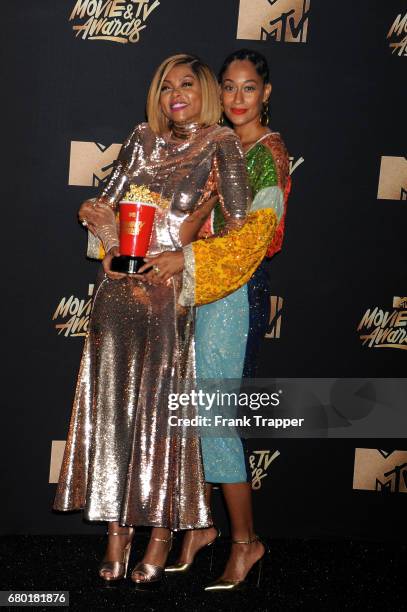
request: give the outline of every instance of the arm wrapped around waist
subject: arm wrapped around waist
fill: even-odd
[[[196,241],[184,247],[185,262],[184,269],[184,288],[180,301],[184,305],[200,305],[215,301],[222,298],[236,290],[248,281],[266,254],[267,248],[274,235],[277,225],[277,217],[274,209],[268,208],[251,212],[242,227],[231,231],[226,235]]]

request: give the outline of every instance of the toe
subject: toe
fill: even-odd
[[[111,579],[112,577],[112,573],[109,571],[104,570],[100,572],[100,576],[105,579]]]

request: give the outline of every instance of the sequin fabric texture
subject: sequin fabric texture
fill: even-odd
[[[183,248],[188,255],[185,262],[184,277],[192,280],[189,284],[189,292],[184,291],[182,298],[184,304],[204,305],[218,299],[237,289],[250,279],[265,256],[271,256],[281,249],[283,237],[287,200],[291,182],[289,175],[289,158],[280,134],[272,132],[262,137],[246,154],[249,181],[252,189],[253,200],[247,221],[242,227],[224,236],[213,236],[229,224],[220,205],[216,205],[211,217],[201,230],[201,235],[206,237]]]
[[[184,252],[193,252],[194,270],[193,275],[195,279],[194,290],[192,299],[196,305],[203,305],[220,299],[236,290],[248,281],[264,257],[268,246],[277,226],[276,212],[271,208],[250,213],[241,229],[232,230],[225,236],[219,236],[194,242],[184,248]],[[185,264],[189,261],[189,254]]]
[[[169,423],[168,393],[185,393],[193,388],[195,379],[194,310],[179,304],[183,274],[176,275],[165,285],[148,285],[128,276],[121,280],[110,280],[101,273],[97,282],[91,319],[82,357],[65,451],[54,504],[56,510],[84,510],[85,519],[99,521],[118,521],[122,524],[160,526],[176,530],[209,526],[212,521],[204,496],[204,479],[199,438],[190,428],[172,428]],[[108,184],[101,194],[113,211],[130,184],[144,185],[171,204],[156,211],[149,255],[181,248],[179,233],[182,222],[216,189],[226,218],[232,220],[246,217],[249,199],[244,156],[237,138],[231,130],[215,126],[193,130],[185,140],[174,142],[169,135],[156,136],[146,123],[135,128],[123,146]],[[98,233],[106,250],[117,242],[116,225],[112,214],[112,225],[101,228]],[[176,416],[190,418],[195,414],[193,405],[176,410]]]
[[[271,257],[281,249],[284,236],[287,201],[291,186],[291,180],[289,172],[289,156],[282,138],[278,132],[272,132],[266,136],[246,153],[249,180],[255,200],[270,201],[278,202],[280,206],[279,221],[273,237],[267,248],[266,257]],[[248,290],[249,312],[249,328],[244,365],[243,377],[252,378],[257,375],[260,347],[269,325],[270,313],[270,295],[272,295],[272,286],[269,277],[267,260],[265,258],[261,263],[247,284]]]
[[[226,297],[206,304],[197,308],[196,335],[197,373],[201,379],[256,377],[260,346],[269,322],[271,289],[264,256],[281,248],[289,182],[289,168],[287,152],[279,134],[273,132],[264,136],[251,147],[246,154],[249,181],[254,199],[248,219],[243,227],[227,236],[184,247],[195,252],[193,259],[197,280],[195,290],[195,299],[203,301],[214,299],[214,291],[226,286],[232,289],[234,281],[239,288]],[[203,428],[201,445],[206,480],[210,482],[244,482],[250,474],[241,440],[236,437],[209,437]],[[211,224],[204,229],[206,236],[224,230],[225,221],[220,207],[216,205]],[[220,283],[208,283],[208,271],[214,268],[219,276]],[[214,263],[210,258],[212,253],[217,258]],[[229,270],[225,279],[222,269]],[[222,261],[221,271],[215,266]],[[243,279],[249,281],[240,287]],[[188,260],[185,267],[192,265]],[[205,244],[209,252],[204,252]],[[280,237],[276,242],[277,231]]]
[[[273,132],[269,134],[248,151],[246,155],[248,176],[254,197],[262,191],[271,186],[277,186],[281,191],[283,203],[283,212],[272,240],[267,251],[267,257],[271,257],[281,249],[284,235],[287,201],[291,187],[291,178],[289,172],[289,159],[287,151],[279,132]]]

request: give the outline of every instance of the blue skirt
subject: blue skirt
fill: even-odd
[[[196,324],[195,333],[197,379],[220,379],[224,378],[241,379],[243,371],[249,324],[249,307],[247,293],[247,284],[225,298],[197,308]],[[241,438],[237,437],[219,437],[201,436],[201,446],[205,477],[206,482],[232,483],[248,481],[244,453]]]
[[[260,343],[267,329],[269,318],[269,302],[270,289],[264,260],[247,284],[225,298],[197,308],[195,335],[197,379],[219,379],[223,378],[238,379],[245,377],[254,377],[256,373]],[[249,473],[244,443],[236,434],[236,437],[201,437],[201,444],[205,478],[206,482],[228,483],[247,482]]]

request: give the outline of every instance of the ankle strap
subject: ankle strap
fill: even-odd
[[[155,537],[151,537],[151,539],[155,541],[167,543],[171,541],[173,536],[172,537],[172,533],[170,533],[170,537],[167,539],[163,539]]]
[[[253,538],[246,541],[240,540],[232,540],[232,543],[237,544],[250,544],[254,542],[259,540],[258,536],[256,534]]]
[[[132,528],[129,528],[127,532],[111,532],[107,531],[106,534],[108,535],[119,536],[123,536],[130,535],[132,532]]]

